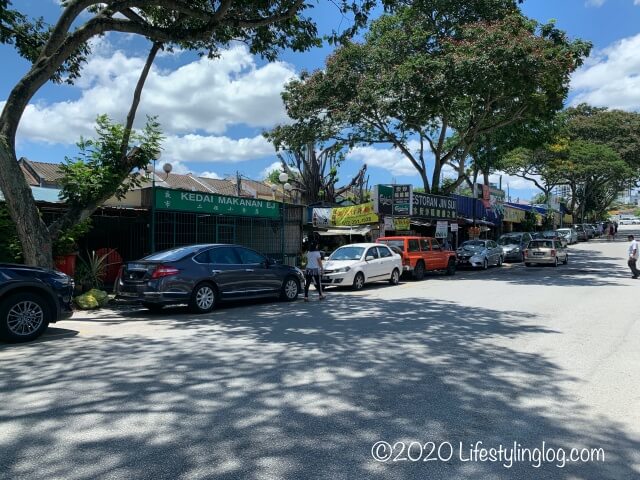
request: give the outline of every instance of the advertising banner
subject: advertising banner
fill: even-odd
[[[525,217],[525,211],[523,210],[512,208],[513,207],[506,206],[504,209],[504,215],[503,220],[506,222],[516,223],[520,223],[524,221]]]
[[[340,207],[331,209],[331,225],[338,226],[349,226],[371,224],[375,224],[379,222],[379,217],[374,211],[374,202],[368,202],[370,203],[345,207]]]
[[[280,217],[280,203],[265,200],[224,196],[214,194],[157,188],[155,192],[155,207],[159,210],[181,211],[199,213],[203,212],[208,213],[230,215],[259,217],[276,218]]]
[[[435,238],[447,238],[448,234],[448,222],[446,221],[437,221],[436,227]]]
[[[413,216],[417,217],[433,219],[457,219],[457,200],[454,198],[422,193],[413,193]]]
[[[318,227],[326,227],[330,226],[331,212],[332,208],[313,208],[312,218],[312,222],[313,226]]]
[[[410,219],[408,218],[394,218],[395,230],[398,231],[405,231],[410,230]]]
[[[380,215],[399,216],[410,216],[412,213],[412,207],[413,189],[412,185],[376,185],[374,188],[374,212]]]

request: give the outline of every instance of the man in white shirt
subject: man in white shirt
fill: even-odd
[[[627,239],[631,242],[628,249],[628,265],[632,272],[632,278],[637,279],[640,274],[640,272],[637,268],[636,264],[638,259],[638,242],[635,240],[633,235],[629,235]]]

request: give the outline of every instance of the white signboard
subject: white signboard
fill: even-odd
[[[447,238],[448,234],[448,222],[446,221],[437,221],[436,228],[435,238]]]
[[[458,224],[456,223],[452,223],[450,226],[451,233],[452,232],[457,232],[458,230]]]

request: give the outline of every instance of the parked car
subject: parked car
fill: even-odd
[[[412,274],[413,278],[417,280],[421,280],[427,271],[435,271],[442,270],[451,275],[455,274],[456,264],[456,253],[449,250],[444,250],[437,239],[430,237],[408,236],[391,236],[378,238],[377,242],[385,244],[390,247],[397,248],[401,251],[402,261],[402,271]]]
[[[591,225],[587,224],[583,224],[583,227],[588,237],[588,239],[592,239],[595,238],[596,234],[595,230]]]
[[[578,241],[585,241],[585,242],[589,240],[589,235],[587,231],[584,227],[584,226],[580,224],[577,224],[572,227],[574,228],[576,232],[578,237]]]
[[[545,239],[553,239],[559,242],[565,249],[568,245],[567,239],[556,230],[545,230],[547,231],[540,232],[540,235],[536,238]]]
[[[571,245],[576,244],[578,241],[578,235],[577,231],[573,228],[561,228],[557,230],[558,234],[559,234],[566,239],[568,244]]]
[[[72,297],[74,286],[73,280],[65,274],[54,270],[15,264],[0,264],[0,340],[11,342],[21,342],[33,340],[43,334],[49,324],[68,318],[73,314]]]
[[[479,267],[485,269],[492,265],[500,267],[503,262],[503,250],[497,243],[491,240],[470,240],[462,243],[456,252],[459,266],[464,266]]]
[[[561,261],[564,265],[568,263],[568,255],[567,248],[562,246],[559,242],[553,239],[533,239],[528,245],[525,250],[525,266],[530,267],[537,264],[543,264],[552,265],[557,267]]]
[[[393,252],[388,246],[375,243],[356,243],[337,248],[323,265],[322,283],[326,285],[345,286],[352,286],[354,290],[361,290],[367,282],[386,281],[393,285],[398,285],[402,269],[402,261],[401,256]]]
[[[194,313],[206,313],[214,309],[219,301],[266,297],[279,297],[288,301],[296,300],[304,283],[304,275],[298,268],[279,264],[264,255],[243,246],[223,244],[203,244],[180,247],[155,253],[135,262],[128,262],[124,264],[115,286],[116,298],[133,299],[141,302],[143,306],[152,310],[160,310],[164,305],[187,304]]]
[[[592,229],[594,233],[594,237],[597,238],[601,236],[599,228],[597,224],[588,224],[588,226]]]
[[[500,236],[497,242],[499,246],[503,249],[503,261],[513,261],[520,262],[524,261],[524,250],[528,244],[532,239],[532,235],[527,232],[513,232],[511,233],[507,233]]]

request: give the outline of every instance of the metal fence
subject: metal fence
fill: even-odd
[[[296,265],[302,239],[302,207],[292,206],[286,206],[286,219],[275,219],[178,212],[156,212],[156,220],[155,224],[156,232],[155,244],[158,251],[179,246],[197,243],[231,243],[238,244],[252,248],[272,258],[280,260],[289,265]]]

